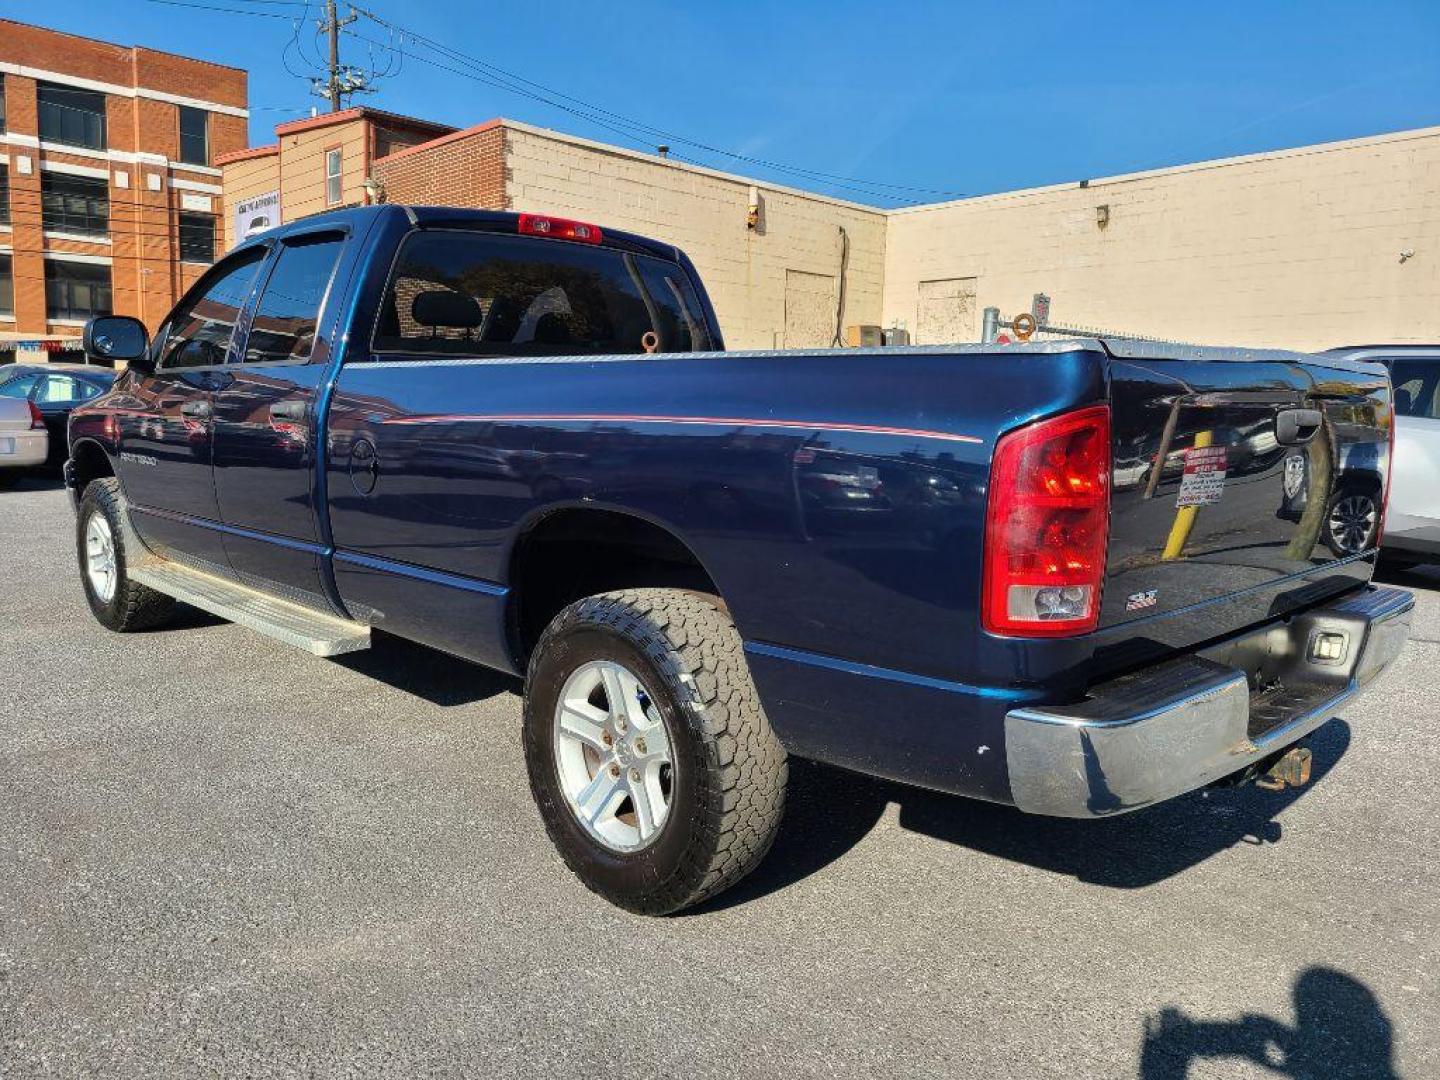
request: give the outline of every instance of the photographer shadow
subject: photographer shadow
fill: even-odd
[[[1184,1080],[1193,1062],[1220,1059],[1240,1060],[1294,1080],[1396,1080],[1393,1026],[1373,992],[1356,978],[1329,967],[1310,967],[1297,978],[1293,991],[1295,1025],[1258,1014],[1246,1014],[1235,1020],[1210,1021],[1194,1019],[1173,1006],[1161,1010],[1157,1017],[1147,1018],[1140,1063],[1140,1080]]]

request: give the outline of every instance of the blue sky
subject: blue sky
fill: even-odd
[[[663,137],[634,132],[627,121],[662,130],[675,153],[712,166],[885,205],[1024,187],[1440,123],[1440,1],[1338,3],[986,2],[868,4],[793,0],[787,4],[456,0],[365,0],[367,10],[463,55],[446,58],[413,40],[402,72],[360,99],[367,104],[463,126],[501,115],[627,146],[652,145]],[[243,67],[251,71],[252,144],[270,141],[273,125],[321,104],[284,65],[301,71],[292,19],[307,12],[298,0],[187,0],[197,8],[142,0],[88,0],[76,5],[0,0],[0,15],[127,44],[143,44]],[[492,64],[603,111],[634,137],[628,138],[556,107],[435,66],[476,71],[474,61]],[[846,184],[797,176],[714,153],[716,149],[849,179]],[[368,43],[346,37],[341,54],[351,62],[383,65],[393,58]],[[379,43],[392,39],[386,29],[364,18],[349,29]],[[318,5],[312,4],[300,38],[309,57]]]

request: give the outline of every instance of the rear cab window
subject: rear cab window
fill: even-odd
[[[380,309],[373,346],[377,353],[534,357],[646,352],[647,336],[653,333],[657,352],[701,351],[712,347],[701,307],[692,285],[678,264],[650,256],[577,243],[463,231],[431,231],[412,234],[403,245]]]

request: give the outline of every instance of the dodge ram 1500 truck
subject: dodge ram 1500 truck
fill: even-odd
[[[1097,817],[1130,811],[1226,778],[1304,783],[1308,759],[1298,743],[1395,658],[1408,635],[1410,595],[1369,585],[1378,535],[1351,553],[1324,544],[1324,510],[1355,468],[1388,483],[1393,402],[1384,367],[1338,358],[1066,340],[1020,347],[966,346],[725,353],[712,307],[688,259],[672,246],[574,221],[532,215],[390,205],[329,213],[270,230],[225,255],[184,297],[152,340],[134,319],[95,318],[84,335],[94,356],[129,362],[112,392],[74,412],[66,477],[76,503],[79,574],[95,617],[117,632],[157,625],[179,599],[324,656],[365,647],[377,629],[525,678],[523,737],[531,790],[554,844],[586,886],[634,912],[673,912],[731,886],[763,857],[781,820],[789,754],[1052,816]]]

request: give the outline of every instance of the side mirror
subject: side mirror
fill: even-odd
[[[116,361],[125,361],[133,368],[148,370],[148,331],[139,320],[125,316],[100,316],[87,321],[83,334],[83,350],[91,362],[113,367]]]

